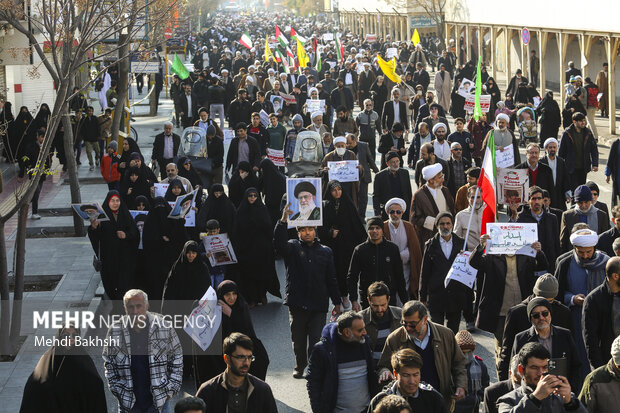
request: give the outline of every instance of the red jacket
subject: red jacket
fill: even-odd
[[[118,157],[117,153],[114,153],[113,157],[106,153],[102,158],[100,167],[102,176],[107,183],[115,182],[120,181],[121,176],[118,170],[118,166],[120,158]]]

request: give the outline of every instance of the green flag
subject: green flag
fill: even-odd
[[[477,68],[475,88],[475,105],[473,114],[476,121],[482,116],[482,112],[481,108],[480,99],[482,87],[481,78],[481,57],[479,57]]]
[[[317,45],[316,52],[316,64],[315,68],[317,72],[321,72],[322,68],[322,66],[321,53],[319,48]]]
[[[170,69],[170,72],[178,75],[181,80],[186,80],[189,76],[189,72],[181,60],[177,55],[176,52],[174,58],[172,65]]]

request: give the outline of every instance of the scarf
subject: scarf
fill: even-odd
[[[579,216],[580,220],[588,225],[591,230],[598,232],[598,221],[597,208],[592,203],[589,209],[585,212],[583,212],[579,209],[577,203],[575,206],[575,210]]]
[[[591,259],[587,260],[583,260],[578,256],[576,252],[572,253],[576,263],[587,273],[587,291],[590,292],[595,288],[601,285],[606,280],[605,267],[609,257],[605,254],[599,251],[595,251],[595,253]]]
[[[468,365],[468,370],[470,377],[470,386],[471,384],[470,393],[474,394],[483,389],[482,380],[482,369],[478,360],[474,356],[473,352],[469,352],[466,357]]]

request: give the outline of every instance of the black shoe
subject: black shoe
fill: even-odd
[[[296,379],[300,379],[304,378],[304,375],[303,370],[294,369],[293,376]]]

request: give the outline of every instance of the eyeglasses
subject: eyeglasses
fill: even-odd
[[[413,329],[415,329],[417,326],[422,320],[422,319],[415,322],[407,322],[403,320],[400,321],[400,325],[406,327]]]
[[[259,196],[255,193],[252,193],[248,195],[248,198],[256,198]]]
[[[391,216],[392,214],[401,215],[402,213],[402,211],[398,210],[390,210],[389,213]]]
[[[248,361],[252,362],[255,361],[255,356],[253,355],[248,356],[240,355],[231,355],[230,357],[236,360],[241,361]]]
[[[535,319],[539,319],[541,316],[545,318],[549,316],[549,311],[543,311],[539,313],[533,313],[532,312],[531,317]]]

